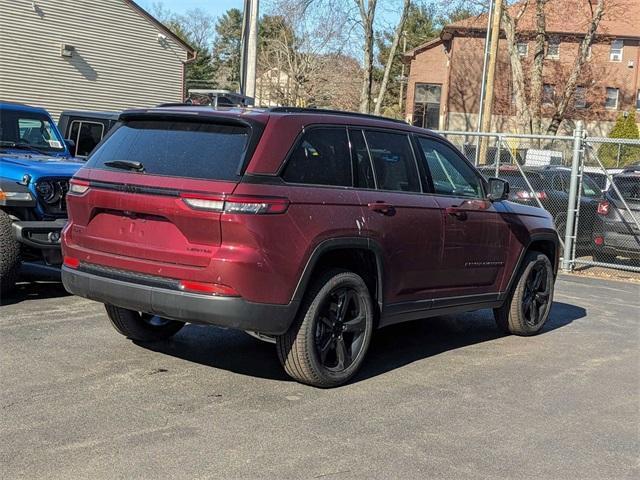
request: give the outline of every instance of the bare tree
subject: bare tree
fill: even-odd
[[[549,0],[525,0],[504,9],[502,17],[511,69],[513,95],[516,108],[517,124],[526,127],[529,133],[541,133],[543,113],[542,108],[546,46],[549,41],[546,22],[547,15],[545,9],[553,2]],[[591,13],[586,32],[580,43],[578,54],[570,70],[567,74],[561,92],[556,92],[557,99],[546,134],[556,135],[575,94],[577,85],[589,56],[589,51],[605,11],[606,0],[598,0],[595,9],[592,0],[584,0],[588,5]],[[519,22],[535,1],[535,37],[534,60],[529,71],[526,74],[522,59],[518,51],[519,33]]]
[[[379,115],[380,114],[389,79],[389,78],[393,63],[402,33],[407,17],[408,11],[412,0],[404,0],[400,18],[397,24],[389,53],[384,70],[383,78],[381,82],[375,107],[375,114]]]
[[[360,98],[360,112],[365,113],[370,113],[373,84],[374,50],[374,25],[377,2],[377,0],[355,0],[357,5],[363,30],[363,67],[362,86]]]

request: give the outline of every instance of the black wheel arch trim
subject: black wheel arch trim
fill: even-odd
[[[554,261],[552,262],[554,277],[557,276],[558,270],[560,250],[559,249],[559,238],[557,232],[544,232],[532,234],[530,237],[528,244],[521,251],[516,266],[513,270],[507,287],[502,294],[506,300],[517,280],[519,272],[522,270],[524,260],[527,253],[531,248],[534,243],[539,241],[550,242],[554,245],[555,257]]]
[[[382,248],[377,241],[364,237],[340,237],[322,241],[314,248],[307,261],[300,277],[292,298],[292,303],[300,303],[321,257],[328,252],[335,250],[346,249],[360,249],[372,252],[375,256],[377,273],[376,278],[376,301],[381,312],[383,303],[383,299],[384,262],[383,261]]]

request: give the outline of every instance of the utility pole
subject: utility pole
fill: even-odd
[[[495,77],[499,44],[501,20],[503,4],[503,0],[493,0],[495,1],[491,23],[491,33],[489,55],[490,55],[487,69],[486,82],[484,86],[485,95],[484,96],[484,103],[482,107],[482,122],[480,128],[481,132],[490,132],[491,128],[492,112],[493,108]],[[487,152],[488,148],[488,137],[483,137],[480,143],[480,153],[479,162],[486,163]]]
[[[257,50],[258,30],[259,0],[244,0],[244,7],[242,41],[241,70],[241,93],[246,96],[254,99],[256,91]]]
[[[406,81],[405,74],[405,57],[407,45],[407,38],[406,31],[403,31],[402,36],[403,34],[403,55],[401,68],[399,100],[399,108],[402,112],[403,101],[404,85]]]

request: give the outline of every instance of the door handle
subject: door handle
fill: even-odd
[[[459,219],[460,220],[466,220],[467,218],[467,213],[464,211],[455,206],[450,206],[452,207],[446,207],[445,211],[447,215],[453,216]]]
[[[368,203],[368,208],[372,211],[386,215],[390,216],[394,214],[395,210],[394,206],[389,204],[385,202],[379,201],[381,202]]]

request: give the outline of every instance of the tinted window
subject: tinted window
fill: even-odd
[[[481,180],[470,165],[469,165],[453,150],[449,147],[439,142],[424,138],[420,138],[419,142],[424,154],[426,161],[426,167],[430,173],[433,183],[435,193],[442,195],[453,196],[470,197],[477,198],[482,196]]]
[[[375,188],[375,184],[374,177],[369,154],[363,135],[362,131],[356,130],[352,130],[349,134],[354,162],[355,166],[354,171],[354,185],[359,188]]]
[[[582,195],[586,197],[602,197],[602,192],[598,185],[590,178],[586,176],[583,177],[582,191]]]
[[[501,172],[499,176],[510,184],[511,190],[530,190],[524,177],[519,172],[509,173],[505,173]],[[542,179],[539,175],[535,174],[528,174],[527,179],[531,185],[534,191],[544,191],[545,187],[544,183]]]
[[[421,191],[418,173],[408,135],[374,131],[367,131],[365,135],[374,167],[378,188],[383,190],[417,192]]]
[[[105,162],[116,160],[128,160],[142,163],[147,174],[181,177],[227,180],[235,179],[249,138],[249,131],[246,127],[182,121],[137,120],[127,122],[118,127],[108,139],[91,155],[87,165],[93,168],[111,168],[104,166]]]
[[[71,138],[76,144],[76,148],[75,155],[82,156],[87,156],[101,140],[104,132],[104,128],[103,124],[95,122],[73,121],[71,127]]]
[[[351,160],[346,128],[315,128],[305,133],[299,142],[289,159],[283,174],[283,178],[286,182],[321,185],[352,186]]]
[[[614,182],[617,187],[625,200],[628,201],[636,202],[640,201],[640,177],[617,177],[619,178],[614,178]],[[613,187],[611,187],[610,190],[611,195],[618,200],[618,195]]]

